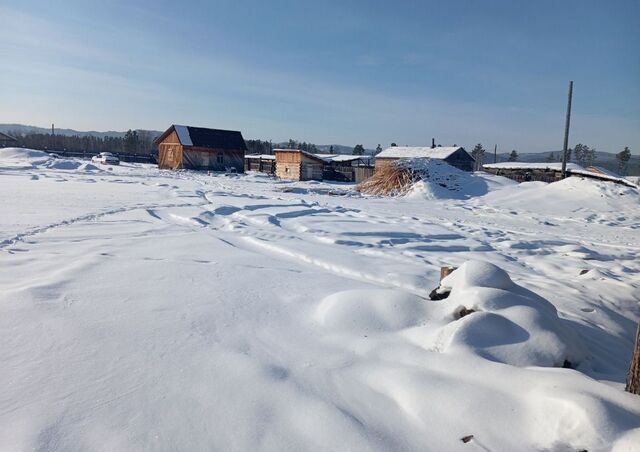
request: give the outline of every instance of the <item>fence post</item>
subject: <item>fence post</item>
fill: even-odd
[[[640,323],[639,323],[636,334],[635,345],[632,357],[628,375],[627,382],[625,390],[631,393],[640,395]]]

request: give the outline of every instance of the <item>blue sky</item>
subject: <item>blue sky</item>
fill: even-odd
[[[627,145],[640,154],[640,3],[636,1],[320,1],[215,1],[167,2],[3,0],[0,4],[0,88],[0,121],[90,130],[161,129],[175,123],[241,130],[246,138],[284,140],[291,137],[318,143],[365,144],[429,144],[433,136],[441,144],[500,146],[500,150],[540,151],[561,149],[568,80],[576,81],[570,143],[583,142],[603,151],[617,152]]]

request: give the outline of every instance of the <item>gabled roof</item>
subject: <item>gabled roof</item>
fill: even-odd
[[[274,149],[274,154],[278,152],[300,153],[301,154],[313,160],[323,163],[326,161],[322,159],[322,158],[314,154],[298,149]]]
[[[399,146],[396,146],[387,148],[376,155],[376,158],[389,158],[398,159],[421,158],[428,158],[444,160],[457,151],[464,148],[458,146],[450,147],[421,147]]]
[[[0,140],[7,141],[16,141],[18,140],[8,135],[4,133],[0,132]]]
[[[246,150],[246,146],[243,138],[241,132],[235,131],[216,129],[196,127],[180,125],[171,125],[161,136],[156,139],[156,144],[165,139],[171,132],[175,130],[179,140],[182,145],[215,149],[238,150]]]

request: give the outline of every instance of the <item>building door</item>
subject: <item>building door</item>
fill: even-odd
[[[314,174],[313,167],[312,165],[306,165],[305,168],[305,177],[308,181],[309,180],[313,179]]]

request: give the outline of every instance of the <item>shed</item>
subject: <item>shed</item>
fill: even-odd
[[[323,180],[323,169],[326,162],[321,158],[308,152],[296,149],[274,149],[274,153],[276,158],[276,176],[281,179],[301,181],[308,180]]]
[[[158,164],[160,169],[189,169],[223,171],[234,170],[241,173],[244,168],[244,157],[246,146],[241,132],[207,128],[178,125],[171,125],[155,142],[158,148]]]
[[[244,158],[245,160],[245,171],[252,171],[263,172],[269,174],[275,174],[275,167],[276,159],[275,155],[267,154],[246,154]]]
[[[323,172],[323,179],[347,182],[360,182],[373,174],[373,167],[371,163],[371,156],[365,155],[333,154],[315,154],[315,156],[320,158],[325,161]]]
[[[483,166],[484,171],[494,174],[506,177],[519,182],[537,181],[548,182],[554,182],[562,179],[562,163],[558,162],[500,162],[502,163],[488,164]],[[638,188],[635,184],[611,172],[604,170],[595,171],[590,167],[586,169],[579,165],[574,163],[567,163],[566,168],[567,175],[601,180],[613,182],[636,188]]]
[[[462,147],[457,146],[449,147],[420,147],[398,146],[393,146],[382,151],[376,155],[375,167],[377,169],[390,164],[397,160],[422,158],[442,160],[451,165],[465,171],[473,171],[475,163],[475,159]]]
[[[11,147],[16,147],[18,144],[18,140],[8,135],[1,132],[0,133],[0,148]]]

